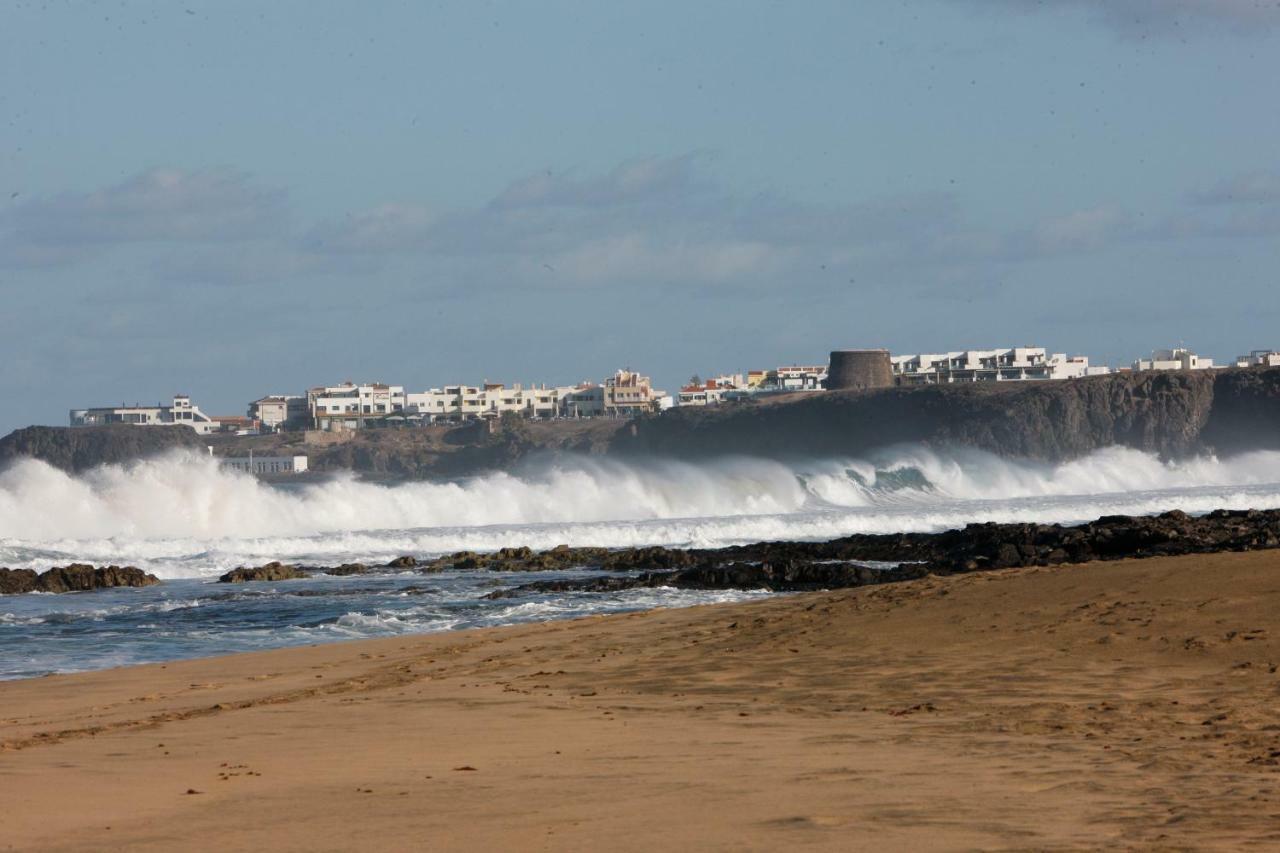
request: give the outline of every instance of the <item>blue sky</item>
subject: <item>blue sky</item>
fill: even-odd
[[[459,381],[579,381],[632,365],[670,389],[690,375],[823,359],[831,347],[886,346],[898,352],[1036,343],[1115,364],[1180,341],[1218,359],[1280,342],[1280,120],[1273,89],[1280,76],[1280,5],[1239,0],[944,0],[867,3],[602,3],[47,2],[7,3],[0,16],[0,431],[31,423],[64,423],[68,407],[191,394],[209,412],[239,414],[251,398],[344,379],[380,379],[419,388]]]

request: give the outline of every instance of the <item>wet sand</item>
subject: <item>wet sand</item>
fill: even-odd
[[[81,850],[843,849],[1273,848],[1280,840],[1280,552],[1254,552],[1005,571],[739,604],[275,651],[0,684],[0,849]]]

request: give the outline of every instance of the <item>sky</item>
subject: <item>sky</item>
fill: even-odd
[[[887,347],[896,354],[1036,344],[1115,366],[1178,343],[1220,360],[1280,343],[1280,7],[1272,0],[889,0],[810,2],[367,2],[10,2],[0,12],[0,433],[32,423],[65,424],[69,408],[166,399],[181,391],[211,414],[242,414],[254,398],[348,380],[396,382],[414,391],[456,382],[576,382],[635,367],[670,391],[692,376],[825,360],[831,348]]]

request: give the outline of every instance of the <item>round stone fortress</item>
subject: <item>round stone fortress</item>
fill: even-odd
[[[862,390],[891,387],[894,383],[889,351],[884,349],[869,349],[865,350],[840,350],[831,352],[826,386],[828,390]]]

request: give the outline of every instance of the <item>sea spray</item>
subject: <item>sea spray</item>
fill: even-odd
[[[279,559],[331,564],[355,560],[375,563],[403,553],[431,554],[523,544],[545,549],[559,544],[617,546],[656,544],[706,547],[770,539],[827,539],[851,533],[941,529],[978,521],[1082,521],[1106,514],[1142,514],[1176,508],[1190,512],[1280,505],[1280,452],[1258,452],[1222,459],[1207,456],[1171,463],[1137,451],[1114,447],[1059,465],[1004,459],[979,451],[897,447],[863,458],[786,463],[733,457],[697,462],[560,457],[458,482],[367,483],[346,475],[326,482],[281,488],[220,467],[208,457],[172,455],[121,466],[105,466],[76,478],[38,462],[23,461],[0,473],[0,566],[42,568],[76,559],[99,563],[131,563],[164,578],[213,576],[236,566]]]

